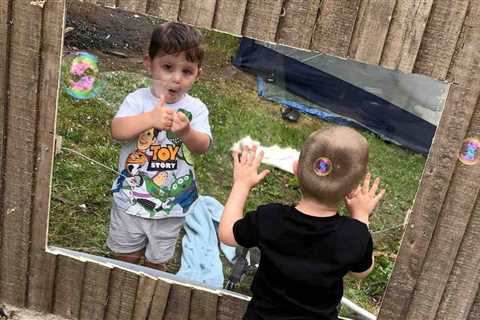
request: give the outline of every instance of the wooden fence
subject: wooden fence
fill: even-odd
[[[458,155],[466,138],[480,136],[480,0],[135,0],[84,1],[153,15],[232,33],[314,50],[406,72],[420,73],[438,79],[447,80],[451,85],[444,112],[429,155],[397,261],[380,310],[379,319],[392,320],[415,319],[480,319],[480,245],[480,206],[477,198],[480,185],[480,166],[459,163]],[[1,0],[0,5],[0,255],[0,301],[82,319],[241,319],[246,304],[242,299],[148,277],[117,268],[46,252],[47,232],[59,73],[64,21],[65,0]]]

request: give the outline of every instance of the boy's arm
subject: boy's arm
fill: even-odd
[[[357,278],[362,279],[368,276],[373,269],[374,267],[374,257],[372,253],[372,263],[370,267],[366,271],[360,272],[353,272],[351,271],[347,274],[350,276]]]
[[[259,175],[257,171],[263,157],[263,151],[256,155],[256,148],[255,146],[251,149],[244,147],[240,158],[238,152],[233,152],[234,164],[234,183],[222,215],[219,227],[219,237],[222,242],[233,247],[237,245],[233,232],[233,226],[238,220],[242,218],[246,202],[251,188],[260,182],[269,174],[269,170],[264,170]]]

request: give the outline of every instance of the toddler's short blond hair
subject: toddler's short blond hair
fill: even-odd
[[[335,126],[327,129],[315,131],[306,140],[302,148],[299,160],[298,169],[298,177],[301,189],[304,197],[313,198],[320,202],[330,205],[338,205],[348,193],[352,191],[360,182],[366,173],[368,160],[368,143],[366,139],[353,129],[346,127]],[[320,173],[316,167],[318,166],[318,159],[322,159],[322,165],[327,168]]]

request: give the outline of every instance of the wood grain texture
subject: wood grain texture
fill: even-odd
[[[145,275],[141,275],[139,279],[136,299],[134,311],[133,320],[144,320],[148,319],[149,314],[152,303],[153,298],[155,291],[157,281],[156,280]]]
[[[379,64],[382,54],[393,11],[397,0],[363,0],[355,26],[349,50],[349,57],[358,61],[376,65]]]
[[[109,288],[111,268],[92,262],[86,262],[83,286],[80,313],[80,319],[85,320],[103,320],[105,315],[109,293]]]
[[[436,79],[445,79],[453,57],[461,29],[465,19],[469,1],[467,0],[435,0],[432,7],[429,18],[423,37],[414,67],[413,72],[427,75]]]
[[[216,0],[216,11],[214,17],[213,28],[219,30],[233,34],[238,35],[242,34],[242,28],[245,16],[247,4],[248,0],[240,0],[236,1],[226,0]]]
[[[169,298],[171,288],[171,284],[159,279],[157,282],[148,319],[151,320],[164,319],[165,312],[166,308]]]
[[[1,248],[0,257],[0,284],[1,290],[0,301],[18,306],[26,306],[27,294],[28,270],[31,230],[30,230],[33,184],[33,175],[35,163],[35,139],[38,103],[38,92],[41,34],[42,30],[42,7],[31,5],[29,1],[14,1],[11,8],[11,19],[12,23],[10,30],[8,72],[8,97],[7,101],[8,109],[4,115],[7,120],[5,146],[3,168],[3,201],[1,210],[3,215]]]
[[[201,1],[193,0],[183,0],[181,4],[180,15],[180,21],[188,24],[198,26],[196,27],[212,28],[215,11],[216,5],[216,0],[205,0]]]
[[[450,88],[445,107],[429,154],[416,197],[409,223],[403,238],[395,266],[384,296],[384,300],[378,318],[380,320],[406,319],[414,289],[421,274],[423,266],[431,241],[453,174],[462,142],[467,132],[468,124],[476,104],[478,93],[454,84]]]
[[[279,25],[277,33],[277,42],[291,46],[308,49],[309,48],[315,26],[321,0],[287,0],[284,5],[285,11],[284,16],[280,17]]]
[[[171,284],[170,292],[167,303],[164,318],[164,320],[189,320],[190,305],[190,301],[192,288],[184,285],[176,284]]]
[[[324,53],[334,55],[342,58],[347,57],[352,36],[360,5],[360,0],[324,0],[322,3],[311,42],[310,49]]]
[[[398,0],[393,13],[392,19],[385,43],[381,59],[381,66],[391,69],[397,69],[406,73],[411,73],[413,69],[417,56],[431,9],[434,0]]]
[[[147,13],[171,21],[177,21],[180,9],[180,0],[149,0],[147,7]]]
[[[85,268],[85,262],[66,256],[58,255],[57,272],[55,282],[55,289],[53,309],[53,313],[69,319],[78,319],[80,314],[81,300],[83,293],[82,292]]]
[[[111,273],[107,312],[104,319],[109,320],[130,320],[133,316],[134,309],[136,298],[136,294],[138,283],[138,275],[122,269],[114,268]]]
[[[128,11],[139,13],[146,13],[147,6],[148,0],[118,0],[118,8]]]
[[[32,255],[32,260],[30,270],[30,277],[28,295],[28,307],[42,312],[48,313],[52,312],[55,287],[56,270],[57,256],[46,252],[38,252]]]
[[[276,38],[276,32],[278,27],[280,15],[282,10],[283,0],[249,0],[247,4],[244,22],[242,30],[242,34],[247,37],[273,42]]]
[[[190,307],[190,313],[189,320],[217,319],[217,308],[219,295],[211,292],[198,290],[199,289],[193,289],[192,291]]]
[[[232,296],[226,294],[222,294],[219,298],[217,314],[217,320],[229,320],[238,319],[238,320],[242,319],[247,309],[248,301],[243,299]]]

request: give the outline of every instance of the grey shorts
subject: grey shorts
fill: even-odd
[[[139,251],[145,248],[145,257],[149,262],[156,263],[162,263],[171,259],[174,255],[176,242],[181,228],[185,220],[185,217],[174,217],[159,219],[149,219],[131,215],[119,210],[113,203],[111,211],[109,234],[107,240],[107,245],[114,253],[130,253]]]

